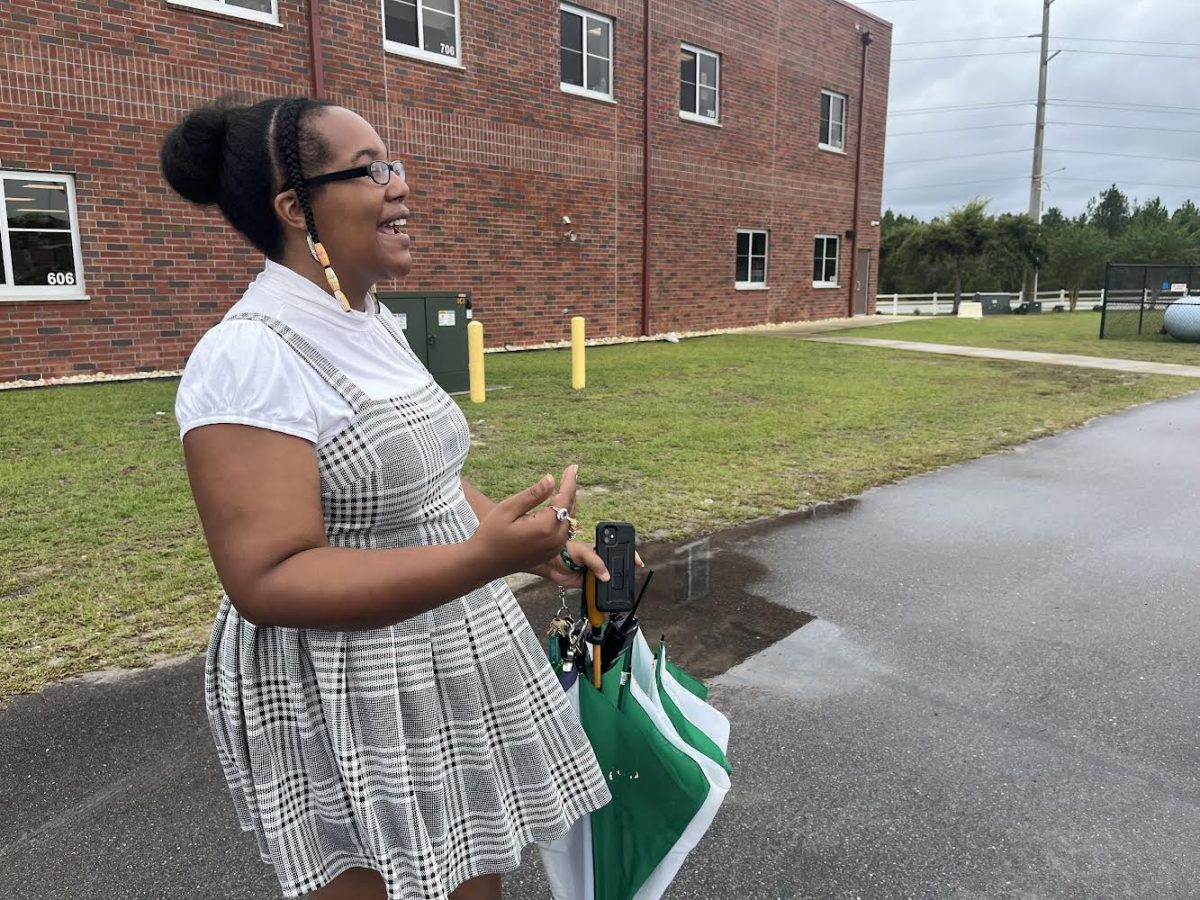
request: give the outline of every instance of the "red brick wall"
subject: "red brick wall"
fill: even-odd
[[[642,4],[633,0],[601,0],[581,5],[614,18],[614,105],[560,91],[556,0],[460,1],[462,70],[383,52],[378,2],[324,0],[321,5],[326,95],[362,113],[409,166],[415,267],[408,281],[386,288],[470,291],[490,345],[565,338],[571,315],[585,315],[590,336],[640,333],[642,245]],[[74,172],[88,302],[0,302],[0,379],[180,368],[196,339],[228,309],[261,261],[217,215],[199,212],[172,195],[158,174],[157,153],[162,136],[187,109],[234,89],[255,97],[311,91],[307,3],[280,0],[280,27],[199,12],[161,0],[82,2],[67,7],[51,0],[0,0],[0,170]],[[838,289],[812,288],[812,236],[851,229],[861,47],[855,24],[872,30],[866,103],[859,247],[877,248],[881,191],[891,27],[835,0],[653,0],[652,82],[651,331],[688,330],[843,315],[849,310],[851,241],[842,239]],[[681,40],[721,53],[721,129],[678,117],[678,54]],[[769,291],[733,290],[736,228],[770,229]],[[821,152],[816,147],[822,87],[848,95],[846,156]],[[561,216],[569,215],[580,240],[564,243]]]

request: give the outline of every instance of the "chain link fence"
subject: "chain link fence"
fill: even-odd
[[[1200,293],[1200,266],[1151,264],[1124,264],[1110,263],[1106,266],[1100,334],[1100,339],[1138,339],[1169,340],[1163,329],[1163,319],[1166,309],[1175,300],[1190,293]]]

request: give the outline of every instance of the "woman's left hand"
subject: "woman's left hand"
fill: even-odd
[[[556,554],[553,558],[529,571],[530,574],[538,575],[560,586],[568,588],[582,588],[584,572],[571,571],[562,559],[560,554]],[[594,572],[598,580],[607,581],[610,577],[603,562],[593,547],[583,542],[569,541],[566,545],[567,552],[577,565],[582,565]],[[639,554],[635,553],[635,565],[640,567],[644,565]]]

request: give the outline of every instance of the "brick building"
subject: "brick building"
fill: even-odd
[[[370,0],[77,0],[0,0],[0,381],[104,371],[114,373],[180,368],[196,340],[237,298],[262,261],[217,215],[197,212],[170,193],[158,173],[158,146],[166,132],[188,109],[231,91],[257,97],[316,92],[367,117],[410,172],[414,269],[404,290],[469,291],[490,345],[563,338],[571,315],[587,316],[589,336],[649,334],[845,315],[873,307],[891,34],[889,24],[840,0],[649,0],[588,0],[586,6],[554,0]]]

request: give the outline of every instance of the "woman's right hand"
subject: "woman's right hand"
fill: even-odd
[[[577,466],[573,465],[564,470],[559,490],[555,492],[555,480],[548,474],[531,486],[499,502],[480,522],[468,545],[475,549],[487,571],[499,577],[535,567],[558,553],[569,539],[569,522],[559,520],[552,507],[564,508],[573,513],[575,503]],[[548,499],[549,505],[535,512],[535,508]]]

